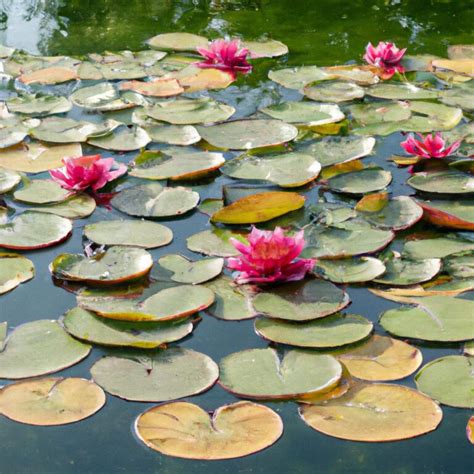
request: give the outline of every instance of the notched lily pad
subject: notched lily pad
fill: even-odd
[[[222,272],[224,262],[224,258],[211,258],[192,261],[178,254],[170,254],[162,257],[158,260],[159,265],[172,273],[171,280],[181,283],[194,284],[203,283],[216,277]]]
[[[108,150],[117,151],[130,151],[137,150],[146,146],[151,140],[146,131],[142,128],[138,126],[134,126],[130,127],[126,126],[120,126],[114,130],[109,134],[106,135],[88,139],[88,144]]]
[[[390,183],[392,179],[392,176],[390,172],[377,167],[368,167],[358,171],[354,171],[346,173],[339,174],[328,179],[327,184],[332,191],[350,194],[366,194],[386,188]]]
[[[321,125],[341,121],[346,117],[337,105],[329,104],[317,104],[310,102],[284,102],[282,103],[261,109],[261,112],[275,119],[278,119],[288,123],[292,123],[305,124],[311,126]]]
[[[0,252],[0,295],[12,290],[22,283],[29,281],[35,276],[35,268],[33,262],[20,254]]]
[[[474,193],[474,176],[459,171],[451,170],[445,171],[421,172],[415,174],[408,179],[407,184],[416,190],[430,193],[441,194],[463,194]]]
[[[32,117],[39,117],[68,112],[72,107],[72,103],[67,98],[59,96],[40,95],[36,96],[32,95],[22,95],[24,96],[15,97],[7,101],[7,107],[10,112],[22,114]]]
[[[18,172],[0,167],[0,194],[6,193],[10,191],[16,187],[21,181],[21,176]]]
[[[72,194],[60,186],[59,184],[52,180],[48,179],[38,179],[36,180],[32,180],[24,183],[23,187],[15,191],[13,194],[14,199],[18,201],[30,204],[49,204],[61,202],[67,199]]]
[[[407,286],[429,281],[437,275],[441,269],[441,260],[436,258],[429,259],[413,260],[405,258],[394,257],[384,262],[386,267],[386,272],[382,275],[374,280],[377,283],[385,285],[402,286]]]
[[[335,283],[359,283],[371,281],[383,274],[385,271],[385,266],[381,260],[371,257],[361,257],[357,258],[332,260],[325,260],[321,259],[317,260],[313,269],[314,274]]]
[[[303,93],[310,99],[322,102],[333,102],[337,103],[349,101],[362,98],[365,94],[364,89],[354,83],[343,81],[327,81],[319,83],[310,84],[303,88]]]
[[[194,252],[200,253],[211,256],[224,257],[230,257],[238,255],[239,253],[229,240],[235,238],[246,243],[246,240],[241,233],[234,232],[230,230],[214,227],[214,228],[197,233],[192,235],[186,239],[186,244],[188,249]]]

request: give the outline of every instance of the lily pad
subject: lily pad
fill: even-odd
[[[227,224],[240,224],[264,222],[298,209],[302,208],[305,202],[305,198],[299,194],[291,192],[266,192],[255,194],[242,198],[223,208],[215,213],[211,216],[211,221]]]
[[[282,56],[288,53],[288,47],[280,41],[272,40],[268,40],[264,41],[246,41],[242,42],[242,47],[249,49],[252,58],[262,58],[260,57],[270,58]]]
[[[136,126],[129,127],[125,126],[120,126],[110,133],[110,134],[94,138],[88,138],[88,144],[91,145],[108,150],[117,151],[130,151],[137,150],[146,146],[151,140],[146,131],[140,127]]]
[[[316,275],[335,283],[358,283],[371,281],[383,274],[385,271],[385,266],[381,260],[371,257],[362,257],[358,258],[333,260],[324,260],[320,259],[316,261],[313,271]]]
[[[264,291],[259,292],[254,298],[252,303],[255,310],[259,313],[267,317],[292,321],[309,321],[319,318],[323,318],[340,310],[347,306],[350,300],[347,294],[335,285],[326,281],[313,279],[299,282],[292,282]]]
[[[278,119],[288,123],[294,123],[305,124],[311,126],[321,125],[341,121],[346,117],[337,105],[329,104],[317,104],[310,102],[285,102],[280,104],[274,105],[261,109],[261,112],[275,119]]]
[[[161,50],[188,51],[195,52],[197,47],[208,47],[208,39],[202,36],[184,32],[174,32],[172,33],[166,33],[157,35],[147,40],[149,46],[154,49]]]
[[[158,183],[149,183],[151,184],[139,185],[125,189],[113,198],[111,202],[114,207],[126,214],[139,217],[164,217],[177,216],[185,213],[195,208],[199,201],[199,194],[189,189],[182,187],[166,188]]]
[[[319,174],[321,166],[317,160],[312,155],[293,152],[289,153],[260,157],[252,155],[246,155],[227,161],[220,171],[231,177],[239,179],[256,180],[265,180],[283,187],[296,187],[301,186],[316,179]]]
[[[327,348],[340,346],[353,343],[365,338],[372,332],[373,326],[371,322],[362,316],[353,314],[335,314],[323,318],[301,323],[263,318],[257,319],[255,323],[255,329],[258,334],[265,339],[274,342],[294,346],[309,348]]]
[[[72,226],[71,221],[62,217],[51,214],[29,211],[27,211],[15,217],[8,223],[0,224],[0,246],[8,249],[27,250],[39,249],[55,245],[63,241],[69,237],[72,231]]]
[[[68,112],[72,107],[72,103],[67,98],[59,96],[39,95],[40,96],[28,95],[12,98],[7,101],[7,107],[10,112],[27,115],[30,117],[39,117]]]
[[[50,266],[50,270],[56,278],[74,281],[82,281],[89,284],[115,284],[122,283],[139,278],[147,274],[150,270],[153,264],[153,260],[150,254],[146,250],[132,247],[113,246],[104,252],[90,257],[86,257],[79,254],[60,254],[53,261]]]
[[[350,389],[346,394],[339,398],[314,405],[302,405],[300,409],[300,415],[307,424],[314,429],[329,436],[353,441],[374,442],[396,441],[416,437],[435,430],[441,421],[443,415],[439,406],[429,398],[417,391],[408,387],[396,385],[375,383],[375,384],[360,383]]]
[[[365,94],[364,89],[354,83],[343,81],[327,81],[319,83],[311,84],[304,87],[303,92],[309,99],[322,102],[333,102],[337,103],[349,101],[362,98]]]
[[[35,274],[35,268],[33,262],[22,255],[11,253],[0,253],[0,295],[12,290],[22,283],[31,280]]]
[[[472,77],[474,74],[474,61],[471,56],[471,58],[445,59],[439,59],[432,62],[433,67],[437,70],[438,69],[447,70],[452,71],[459,74],[468,75]]]
[[[61,202],[67,199],[71,193],[60,186],[59,184],[52,180],[48,179],[39,179],[37,180],[32,180],[24,183],[23,187],[15,191],[13,194],[14,199],[18,201],[30,204],[48,204]]]
[[[224,263],[224,259],[220,258],[211,258],[192,261],[178,254],[171,254],[161,257],[158,261],[159,265],[172,273],[171,280],[181,283],[194,284],[203,283],[218,276],[222,271]]]
[[[173,145],[187,146],[198,142],[202,139],[194,126],[190,125],[179,126],[177,125],[155,125],[146,127],[144,128],[153,142],[163,143]]]
[[[237,120],[212,126],[202,127],[198,127],[198,131],[202,138],[213,146],[224,149],[245,150],[278,145],[288,142],[296,138],[298,132],[297,128],[290,124],[277,120],[271,120],[259,119],[251,120],[248,119],[244,120]]]
[[[451,59],[459,59],[466,58],[468,59],[473,57],[474,51],[474,46],[472,45],[450,45],[448,48],[448,57]]]
[[[418,389],[432,398],[443,404],[461,408],[474,408],[474,401],[473,397],[474,387],[474,378],[472,369],[474,362],[474,358],[456,355],[438,358],[427,364],[419,371],[415,377],[415,381]]]
[[[55,372],[71,366],[79,362],[89,354],[91,347],[74,339],[55,320],[37,320],[16,327],[6,338],[3,349],[0,353],[0,378],[7,379],[17,379],[34,377]]]
[[[103,82],[90,86],[76,90],[70,97],[73,104],[86,110],[101,112],[119,110],[134,107],[135,104],[124,99],[114,87],[113,85],[107,82]]]
[[[407,184],[418,191],[440,194],[459,194],[474,193],[474,177],[466,173],[460,171],[450,170],[444,171],[422,172],[415,174],[407,180]]]
[[[403,258],[393,258],[384,262],[386,267],[386,272],[382,275],[374,280],[377,283],[385,285],[402,286],[412,285],[428,281],[435,277],[439,272],[441,268],[441,260],[437,258],[414,260]]]
[[[383,313],[380,318],[380,323],[385,330],[399,337],[404,337],[429,341],[453,342],[470,340],[474,338],[474,301],[446,296],[429,296],[421,298],[406,298],[407,302],[417,307],[405,307],[389,310]]]
[[[76,194],[61,202],[29,208],[32,211],[53,214],[70,219],[78,219],[87,217],[93,213],[96,208],[96,203],[93,197],[87,194],[82,193]]]
[[[275,443],[283,433],[283,424],[279,415],[268,407],[247,401],[242,401],[233,404],[222,406],[212,413],[212,419],[209,413],[198,406],[187,402],[177,402],[160,405],[147,410],[138,417],[135,424],[135,430],[140,440],[152,449],[166,455],[190,459],[214,460],[231,459],[246,456],[267,448]]]
[[[36,84],[45,85],[58,84],[78,79],[77,73],[74,69],[63,67],[53,67],[41,69],[32,72],[28,72],[17,77],[17,79],[27,85]]]
[[[182,285],[163,289],[147,298],[125,298],[78,296],[78,303],[80,307],[92,311],[105,318],[127,321],[142,321],[147,322],[166,321],[180,319],[208,308],[214,301],[214,293],[209,289],[203,286]]]
[[[130,401],[155,402],[168,401],[199,394],[209,389],[217,380],[219,373],[218,365],[207,355],[189,349],[171,348],[155,352],[131,353],[122,357],[110,356],[102,358],[92,366],[91,373],[94,381],[111,394]]]
[[[100,245],[113,245],[128,246],[146,248],[154,248],[163,246],[169,244],[173,238],[173,232],[167,227],[158,223],[140,220],[111,220],[109,221],[102,221],[85,225],[84,230],[85,237],[94,242]]]
[[[449,255],[470,250],[474,250],[474,242],[463,239],[461,235],[449,234],[445,237],[431,238],[406,242],[403,248],[403,255],[407,256],[413,259],[438,258],[443,258]]]
[[[443,270],[451,276],[455,278],[474,278],[474,252],[470,252],[462,253],[458,255],[449,256],[443,260]]]
[[[67,332],[76,338],[89,343],[108,346],[129,347],[148,349],[156,348],[164,344],[182,339],[192,332],[193,328],[193,324],[188,320],[166,323],[162,322],[156,323],[140,323],[124,321],[116,321],[99,317],[93,313],[78,307],[70,310],[66,313],[62,322]]]
[[[139,81],[131,81],[120,83],[120,90],[130,90],[146,96],[159,97],[169,97],[181,94],[184,90],[176,79],[172,78],[158,78],[147,82]]]
[[[6,193],[10,191],[16,187],[21,181],[21,175],[17,172],[12,170],[6,169],[0,167],[0,194]]]
[[[419,205],[423,208],[425,221],[426,220],[435,225],[451,228],[465,230],[474,230],[474,201],[470,200],[457,201],[447,200],[435,200],[431,201],[418,201]]]
[[[352,116],[359,124],[364,125],[377,124],[389,122],[397,122],[407,120],[413,115],[407,102],[385,102],[379,103],[379,102],[364,104],[355,104],[350,106],[349,109]]]
[[[246,242],[246,240],[242,238],[242,234],[237,233],[230,230],[215,227],[210,230],[206,230],[192,235],[186,239],[186,244],[188,249],[194,252],[200,253],[211,256],[224,257],[230,257],[238,255],[239,253],[233,245],[229,241],[229,239],[234,238]]]
[[[439,90],[421,88],[409,83],[399,84],[379,83],[381,84],[376,84],[366,89],[366,94],[373,97],[384,99],[392,99],[401,100],[410,99],[414,100],[427,99],[436,99],[440,94]]]
[[[281,358],[275,349],[250,349],[228,355],[220,361],[220,385],[226,390],[237,396],[254,399],[274,399],[285,400],[299,398],[305,395],[315,394],[331,390],[339,383],[342,375],[342,367],[333,356],[322,355],[296,350],[287,351]]]
[[[287,69],[273,70],[269,71],[268,76],[271,80],[281,85],[290,89],[301,89],[308,84],[314,82],[322,80],[332,79],[334,77],[321,68],[314,66],[300,66],[302,67],[286,68]]]
[[[106,396],[102,389],[91,381],[79,378],[45,378],[19,382],[9,385],[0,391],[0,413],[8,418],[21,423],[40,426],[55,426],[78,422],[93,415],[103,407],[106,401]]]
[[[348,194],[363,194],[381,190],[387,187],[393,178],[390,172],[377,167],[369,167],[367,168],[352,172],[339,174],[328,179],[328,186],[333,191]]]

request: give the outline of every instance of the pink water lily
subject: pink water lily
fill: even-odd
[[[248,245],[231,238],[231,242],[241,255],[227,259],[227,267],[238,272],[236,282],[240,284],[249,283],[266,283],[301,280],[313,268],[315,261],[311,259],[297,259],[304,247],[305,243],[303,235],[304,231],[298,232],[292,236],[285,235],[282,228],[276,227],[274,231],[261,231],[254,227],[248,237]]]
[[[98,154],[96,155],[82,156],[74,158],[67,158],[63,159],[64,167],[49,171],[52,179],[65,189],[76,192],[83,191],[89,188],[94,192],[102,188],[109,182],[114,180],[128,171],[125,165],[116,163],[113,158],[103,158]]]
[[[417,133],[419,140],[417,140],[411,133],[405,141],[400,143],[401,147],[408,153],[419,157],[423,159],[438,158],[444,158],[452,154],[460,147],[461,141],[457,141],[448,146],[447,146],[446,142],[442,137],[440,132],[424,135]]]
[[[229,72],[235,77],[236,73],[239,72],[246,74],[252,70],[252,66],[247,61],[247,56],[249,56],[249,49],[241,47],[240,40],[236,39],[231,40],[219,39],[210,43],[208,48],[197,47],[197,51],[205,58],[205,61],[196,63],[197,66],[201,68],[214,68]]]
[[[389,79],[397,72],[402,73],[405,71],[403,66],[399,65],[406,51],[406,48],[402,49],[397,48],[394,43],[386,42],[381,42],[375,47],[369,42],[366,48],[364,59],[367,63],[376,67],[382,70],[382,79]]]

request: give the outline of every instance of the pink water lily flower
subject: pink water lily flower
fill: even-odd
[[[249,283],[267,283],[302,280],[308,272],[313,268],[315,261],[311,259],[297,259],[304,247],[305,243],[303,235],[304,231],[298,232],[292,236],[286,236],[282,228],[276,227],[274,231],[261,231],[254,227],[248,237],[248,246],[235,239],[231,239],[231,243],[242,254],[237,257],[227,259],[227,268],[239,272],[235,281],[240,284]]]
[[[240,40],[236,39],[231,40],[219,39],[210,43],[208,48],[197,47],[197,51],[205,58],[205,61],[196,63],[197,66],[201,68],[214,68],[229,72],[235,77],[236,73],[239,72],[246,74],[252,70],[252,66],[247,61],[247,56],[249,56],[249,50],[246,48],[241,48]]]
[[[402,49],[397,48],[394,43],[386,42],[381,42],[375,47],[369,42],[366,48],[364,59],[367,63],[380,68],[383,72],[382,79],[389,79],[397,72],[402,73],[405,71],[403,66],[399,65],[406,51],[406,48]]]
[[[96,155],[82,156],[74,158],[67,158],[63,159],[64,167],[49,171],[52,179],[65,189],[76,192],[83,191],[89,188],[94,192],[102,188],[109,182],[114,180],[125,173],[128,169],[125,165],[116,163],[113,158],[103,158],[98,154]]]
[[[419,140],[417,140],[411,133],[405,141],[400,143],[401,147],[408,153],[419,157],[423,159],[438,158],[444,158],[452,154],[460,147],[461,141],[457,141],[448,146],[447,146],[446,142],[442,137],[440,132],[425,135],[424,137],[421,133],[417,133]]]

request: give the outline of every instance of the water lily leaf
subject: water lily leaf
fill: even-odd
[[[139,217],[165,217],[181,215],[195,208],[199,201],[199,194],[189,189],[182,187],[166,188],[157,183],[149,183],[151,184],[140,185],[128,188],[122,191],[112,199],[111,203],[116,208],[126,214]]]
[[[386,311],[381,315],[380,323],[385,330],[397,336],[430,341],[452,342],[469,340],[474,338],[474,302],[464,299],[446,296],[428,296],[421,298],[405,298],[416,308],[404,307]]]
[[[206,309],[214,302],[214,293],[209,289],[203,286],[182,285],[161,290],[147,298],[121,298],[94,296],[79,296],[77,300],[80,307],[92,311],[105,318],[127,321],[140,321],[159,322],[182,318]]]
[[[0,252],[0,295],[12,290],[22,283],[32,279],[35,274],[35,268],[32,261],[18,254]]]
[[[337,103],[349,101],[362,98],[365,94],[364,89],[354,83],[342,81],[326,81],[320,83],[310,84],[304,87],[303,92],[305,96],[312,100],[324,102],[333,102]]]
[[[422,352],[415,347],[402,341],[388,337],[373,334],[369,339],[358,344],[357,345],[331,352],[348,370],[351,375],[360,379],[370,381],[389,381],[402,379],[410,375],[418,369],[422,362]]]
[[[423,208],[425,221],[426,220],[435,225],[451,228],[465,230],[474,230],[474,202],[469,200],[459,201],[450,201],[435,200],[431,201],[418,201],[419,205]]]
[[[215,198],[210,198],[202,200],[198,207],[199,212],[200,212],[209,216],[210,216],[216,212],[224,207],[224,204],[223,199]]]
[[[307,245],[302,255],[307,258],[339,258],[374,253],[384,248],[395,238],[394,232],[370,228],[352,229],[348,229],[333,227],[326,228],[317,226],[310,226],[305,229],[305,238]]]
[[[300,414],[304,421],[312,428],[320,432],[333,437],[355,441],[374,442],[382,442],[402,440],[422,435],[436,429],[442,418],[442,412],[439,406],[429,398],[417,391],[408,387],[398,385],[374,383],[375,384],[360,383],[353,387],[342,397],[316,405],[301,405]]]
[[[471,56],[471,58],[447,59],[439,59],[432,62],[433,67],[436,69],[442,69],[452,71],[461,74],[469,75],[474,77],[474,61]]]
[[[473,57],[474,51],[474,45],[450,45],[448,48],[448,57],[451,59],[459,59],[466,58],[468,59]]]
[[[187,402],[178,402],[163,404],[147,410],[138,417],[135,424],[135,431],[140,440],[149,447],[163,454],[182,458],[193,459],[211,460],[232,459],[249,455],[267,448],[275,443],[283,433],[283,424],[279,415],[268,407],[247,401],[243,401],[223,406],[214,411],[211,418],[210,414],[198,406]]]
[[[226,162],[222,153],[208,152],[176,152],[172,151],[168,155],[165,149],[165,154],[149,151],[145,151],[135,160],[135,164],[130,173],[131,176],[147,179],[160,180],[168,179],[177,180],[198,179],[220,168]]]
[[[352,172],[339,174],[328,179],[328,186],[332,191],[350,194],[363,194],[381,190],[387,187],[393,178],[390,172],[378,167],[369,167],[367,168]]]
[[[33,180],[24,183],[23,187],[15,191],[13,194],[14,199],[18,201],[33,204],[48,204],[61,202],[68,198],[71,193],[63,188],[57,183],[50,179],[39,179]]]
[[[120,90],[130,90],[146,96],[159,97],[168,97],[181,94],[184,90],[176,79],[172,78],[158,78],[148,82],[132,81],[124,82],[120,84]]]
[[[151,48],[161,50],[188,51],[195,52],[197,47],[208,47],[208,39],[202,36],[183,32],[175,32],[173,33],[168,33],[160,34],[149,39],[147,43]]]
[[[333,356],[315,354],[298,350],[287,351],[281,359],[276,350],[268,348],[266,349],[250,349],[228,355],[221,360],[219,365],[220,371],[219,383],[226,390],[237,396],[254,399],[275,399],[286,400],[328,391],[336,387],[342,377],[342,367]]]
[[[234,108],[225,104],[215,101],[209,98],[201,98],[199,99],[180,99],[172,101],[163,102],[159,102],[145,109],[146,114],[153,119],[178,125],[209,123],[224,121],[230,118],[235,112]]]
[[[231,83],[235,81],[235,77],[231,72],[213,68],[207,69],[203,69],[198,67],[193,64],[191,64],[177,72],[172,74],[174,78],[178,80],[180,86],[183,87],[186,93],[190,93],[198,91],[216,89],[222,89],[228,87]]]
[[[81,193],[72,196],[64,201],[52,204],[40,206],[35,206],[28,209],[32,211],[53,214],[70,219],[78,219],[87,217],[93,213],[96,208],[96,203],[93,197],[92,197],[87,194]]]
[[[304,207],[305,198],[299,194],[291,192],[266,192],[255,194],[242,198],[223,208],[212,215],[211,221],[229,224],[240,224],[264,222],[298,209]]]
[[[290,124],[277,120],[264,120],[257,119],[253,120],[237,120],[212,126],[202,127],[198,127],[198,131],[203,139],[213,146],[224,149],[246,150],[283,144],[292,140],[297,136],[298,132],[297,128]]]
[[[43,95],[45,96],[23,95],[25,96],[20,96],[7,100],[7,107],[10,112],[28,115],[31,117],[38,117],[68,112],[72,108],[72,104],[66,97]]]
[[[340,121],[346,117],[337,105],[329,104],[318,104],[310,102],[284,102],[282,103],[261,109],[261,112],[275,119],[278,119],[288,123],[294,123],[305,124],[311,126],[321,125]]]
[[[299,323],[263,318],[257,319],[255,323],[255,331],[264,339],[283,344],[308,348],[322,348],[335,347],[353,343],[365,338],[372,332],[373,326],[371,322],[365,318],[361,316],[353,314],[334,314],[324,318],[303,323]]]
[[[471,444],[474,444],[474,416],[471,416],[466,427],[466,433],[467,437]]]
[[[374,84],[379,82],[379,77],[371,70],[371,66],[343,65],[324,67],[323,70],[335,78],[355,82],[362,85],[369,85]]]
[[[18,80],[27,85],[34,84],[46,85],[62,83],[78,79],[77,72],[73,69],[62,67],[53,67],[41,69],[32,72],[28,72],[19,76]]]
[[[329,138],[321,140],[304,147],[302,151],[312,155],[321,163],[322,167],[327,167],[361,158],[371,154],[375,144],[375,139],[372,137],[329,137]]]
[[[130,151],[137,150],[146,146],[151,140],[146,131],[138,126],[134,126],[130,127],[126,126],[120,126],[107,135],[88,139],[88,144],[108,150],[119,151]]]
[[[333,260],[326,260],[318,259],[313,270],[314,274],[335,283],[360,283],[374,280],[385,272],[385,266],[381,260],[371,257],[362,257],[358,258]]]
[[[6,379],[17,379],[33,377],[55,372],[76,364],[87,356],[91,350],[91,346],[82,343],[72,338],[55,320],[37,320],[16,327],[6,338],[3,349],[0,353],[0,377]]]
[[[457,194],[474,193],[474,177],[466,173],[453,170],[447,170],[445,171],[437,171],[416,173],[407,180],[407,184],[416,190],[421,191],[439,194]]]
[[[172,273],[171,280],[181,283],[194,284],[202,283],[217,277],[222,271],[224,263],[224,258],[213,258],[203,259],[196,261],[192,261],[178,254],[170,254],[162,257],[158,260],[159,265]]]
[[[40,143],[29,143],[27,147],[15,148],[0,150],[0,162],[4,168],[16,171],[31,173],[38,173],[57,168],[63,166],[62,160],[67,157],[75,157],[83,155],[81,145],[77,143],[64,145],[50,146]]]
[[[371,224],[381,229],[390,229],[395,231],[407,229],[420,220],[423,214],[422,208],[411,198],[407,196],[398,196],[390,198],[381,196],[387,193],[378,193],[365,196],[358,202],[355,208],[358,212],[358,215]],[[378,206],[379,210],[375,210]],[[369,211],[374,208],[374,211]]]
[[[78,422],[93,415],[103,407],[106,401],[106,396],[102,389],[91,381],[79,378],[45,378],[19,382],[9,385],[0,391],[0,412],[8,418],[21,423],[40,426],[55,426]]]
[[[414,100],[427,99],[436,99],[440,94],[439,90],[421,88],[409,83],[393,84],[383,82],[385,83],[376,84],[366,89],[366,94],[373,97],[384,99],[394,99],[399,100],[410,99]]]
[[[465,110],[469,111],[473,111],[474,109],[473,86],[472,88],[472,80],[467,83],[450,89],[444,90],[440,101],[445,104],[451,106],[459,107]]]
[[[380,102],[364,104],[356,104],[349,106],[350,113],[354,119],[362,125],[376,124],[390,122],[397,122],[407,120],[411,117],[412,113],[408,103],[399,101],[401,102]]]
[[[94,242],[100,245],[113,245],[128,246],[146,248],[154,248],[163,246],[169,244],[173,238],[172,230],[167,227],[158,223],[140,220],[111,220],[97,222],[85,225],[84,230],[85,237]]]
[[[268,76],[271,80],[281,85],[290,89],[301,89],[308,84],[313,82],[335,78],[323,69],[316,66],[300,66],[302,67],[286,68],[287,69],[273,70],[269,71]]]
[[[443,260],[443,270],[453,277],[456,278],[474,278],[474,252],[470,252],[462,253],[463,254],[449,256]]]
[[[253,294],[253,288],[249,285],[236,285],[228,276],[221,275],[221,276],[203,285],[215,293],[215,301],[213,305],[206,309],[206,313],[219,319],[236,321],[254,318],[258,314],[253,308],[251,302],[251,298]]]
[[[312,155],[293,152],[281,154],[260,157],[252,155],[246,155],[227,161],[220,171],[231,177],[239,179],[256,180],[265,180],[283,187],[297,187],[308,183],[316,179],[320,172],[321,166],[317,160]]]
[[[255,310],[262,315],[272,318],[294,321],[308,321],[319,318],[325,317],[342,309],[348,305],[350,300],[347,294],[335,285],[326,281],[313,279],[299,282],[292,282],[264,291],[257,293],[252,302]]]
[[[39,249],[55,245],[63,241],[69,237],[72,231],[72,226],[71,221],[62,217],[51,214],[29,211],[27,211],[15,217],[8,223],[0,224],[0,246],[8,249],[27,250]]]
[[[246,41],[242,42],[242,47],[249,49],[251,58],[262,58],[260,57],[270,58],[282,56],[288,53],[288,47],[280,41],[272,40],[265,41]]]
[[[64,315],[63,324],[67,332],[76,338],[89,343],[108,346],[133,347],[147,349],[156,348],[163,344],[180,340],[192,332],[193,324],[188,320],[167,323],[161,322],[157,323],[120,321],[103,318],[81,308],[77,307],[70,310]]]
[[[150,254],[146,250],[138,248],[130,247],[113,246],[102,253],[89,257],[78,254],[60,254],[53,261],[50,266],[50,270],[56,278],[74,281],[82,281],[91,284],[115,284],[122,283],[139,278],[147,274],[150,270],[153,264],[153,260]]]
[[[191,125],[178,126],[172,125],[158,125],[154,126],[149,126],[144,128],[153,142],[164,143],[172,145],[177,145],[184,146],[191,145],[200,141],[201,137],[195,127]]]
[[[453,234],[449,234],[445,237],[440,237],[429,239],[417,240],[406,242],[403,248],[403,254],[413,259],[438,258],[443,258],[449,255],[470,250],[474,250],[474,242],[464,239],[459,235]]]
[[[437,275],[441,269],[441,260],[437,258],[424,259],[420,260],[413,260],[405,258],[393,258],[384,262],[387,270],[383,275],[374,280],[376,283],[387,285],[402,286],[406,286],[429,281]]]
[[[0,167],[0,194],[9,192],[17,186],[21,181],[21,175],[15,171],[3,168]]]
[[[469,356],[474,356],[474,341],[469,341],[465,343],[463,349],[463,353]]]
[[[474,400],[472,395],[474,391],[474,378],[472,368],[474,362],[474,358],[456,355],[437,358],[424,366],[415,376],[415,381],[418,389],[432,398],[443,404],[461,408],[474,408]]]
[[[211,256],[224,257],[230,257],[238,255],[239,253],[233,245],[229,241],[230,238],[234,238],[246,242],[239,233],[228,230],[227,229],[213,228],[213,229],[204,231],[194,234],[187,238],[186,243],[188,249],[194,252],[200,253]]]
[[[104,357],[94,364],[91,369],[92,379],[109,393],[124,399],[133,401],[154,402],[168,401],[199,394],[207,390],[214,385],[220,373],[217,364],[205,354],[188,349],[172,348],[155,352],[131,353],[122,357]]]
[[[28,134],[28,128],[21,123],[14,122],[10,124],[0,124],[0,149],[7,148],[18,144],[22,142]]]
[[[134,103],[124,100],[120,95],[113,85],[107,82],[102,82],[92,86],[84,87],[77,90],[69,97],[73,104],[86,110],[101,112],[119,110],[134,107]]]

